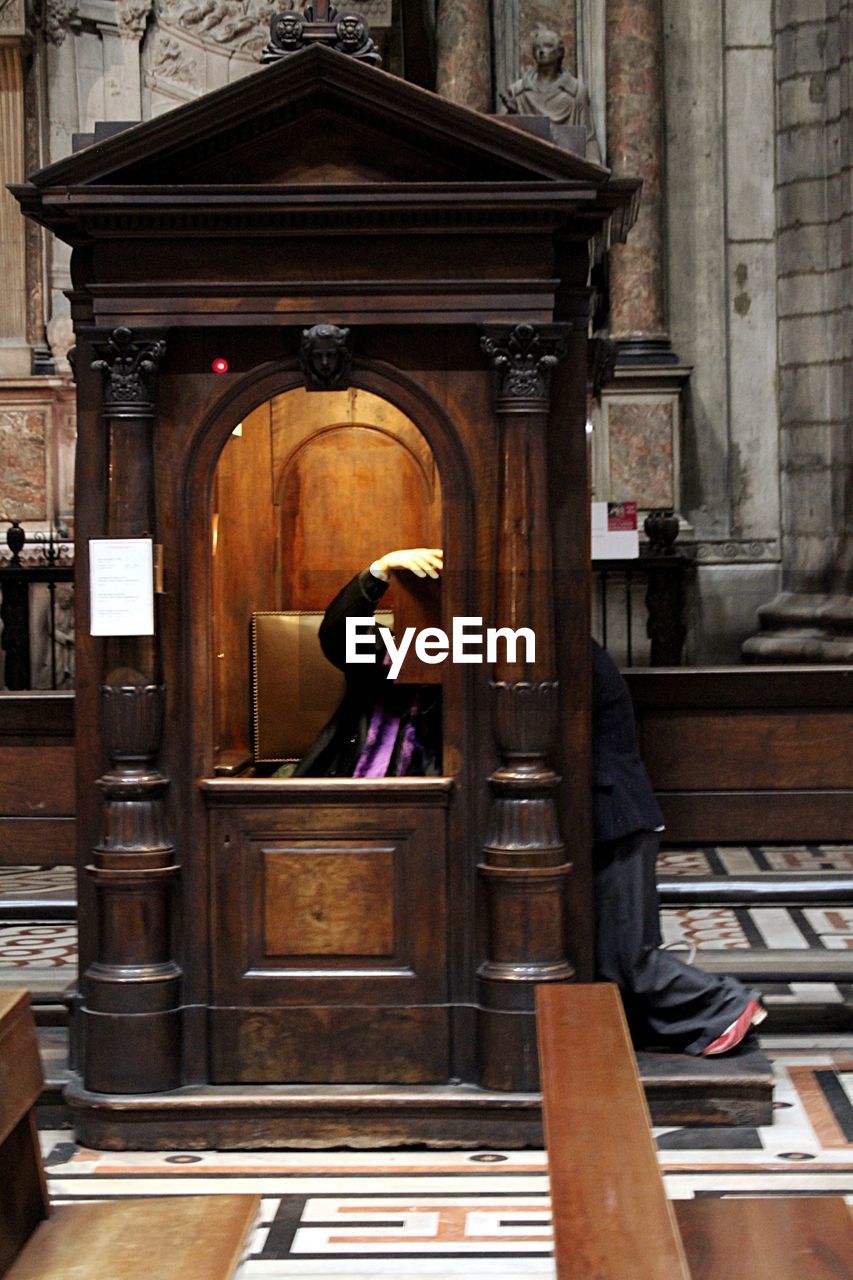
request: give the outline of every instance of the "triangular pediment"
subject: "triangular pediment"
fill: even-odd
[[[315,46],[39,171],[29,181],[38,189],[72,186],[136,187],[411,182],[577,182],[597,188],[607,181],[607,171],[511,125],[451,103],[426,90],[339,53]]]

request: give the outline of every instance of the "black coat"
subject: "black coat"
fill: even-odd
[[[377,634],[376,663],[347,665],[346,660],[346,618],[352,616],[371,617],[388,586],[364,569],[344,586],[328,606],[319,629],[320,644],[325,657],[345,674],[347,683],[342,701],[296,768],[292,776],[352,776],[362,752],[373,712],[380,698],[389,709],[406,715],[419,686],[400,684],[387,679],[387,666],[383,665],[385,648]],[[424,710],[418,721],[421,749],[416,749],[406,772],[417,775],[433,775],[439,772],[441,733],[438,688],[429,687]],[[387,776],[395,776],[396,747]]]
[[[616,665],[603,648],[593,640],[592,649],[593,834],[595,843],[609,842],[643,831],[652,831],[663,826],[664,820],[638,750],[633,708],[628,688]]]

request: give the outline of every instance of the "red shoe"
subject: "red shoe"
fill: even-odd
[[[718,1037],[707,1046],[702,1052],[702,1056],[712,1056],[727,1053],[739,1045],[753,1026],[757,1026],[767,1016],[766,1011],[757,1000],[751,999],[739,1017]]]

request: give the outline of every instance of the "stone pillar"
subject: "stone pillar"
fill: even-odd
[[[0,377],[12,378],[29,376],[31,372],[31,350],[27,338],[26,229],[16,201],[6,189],[7,184],[22,182],[24,175],[24,73],[22,53],[23,5],[14,1],[0,12],[0,277],[3,283],[3,305],[0,311]],[[15,20],[20,8],[21,34]]]
[[[616,370],[593,409],[596,499],[610,501],[636,501],[641,511],[680,506],[680,451],[682,396],[690,370],[680,365],[671,347],[665,306],[663,212],[663,38],[661,0],[606,0],[606,138],[603,150],[614,175],[643,179],[639,215],[626,243],[613,245],[609,252],[609,336],[616,346]]]
[[[86,1088],[111,1093],[157,1092],[178,1086],[181,1076],[179,992],[182,972],[171,956],[171,894],[178,872],[171,843],[164,830],[164,795],[169,783],[156,767],[165,710],[165,689],[160,677],[156,637],[131,636],[106,639],[106,675],[101,690],[104,739],[111,766],[98,783],[105,799],[102,835],[87,871],[93,883],[97,905],[97,950],[82,979]],[[122,539],[154,535],[153,434],[155,416],[154,383],[165,343],[158,341],[135,341],[129,329],[116,329],[92,366],[104,373],[104,425],[109,441],[108,535]]]
[[[46,375],[55,371],[46,337],[46,306],[44,268],[46,231],[28,218],[25,222],[25,261],[26,281],[27,337],[32,353],[32,370],[33,374]],[[45,162],[42,147],[43,112],[41,88],[42,62],[30,49],[25,68],[24,107],[24,172],[28,174],[42,167]]]
[[[522,645],[514,656],[501,648],[492,685],[494,735],[500,762],[489,781],[492,792],[491,822],[480,871],[484,882],[488,921],[488,958],[479,970],[481,1060],[488,1065],[480,1080],[485,1087],[520,1089],[536,1088],[535,1022],[532,1015],[536,982],[566,980],[574,974],[565,954],[564,896],[568,866],[558,825],[553,793],[559,781],[550,764],[558,715],[558,689],[554,644],[552,563],[545,450],[551,369],[565,349],[565,326],[539,330],[525,324],[511,329],[488,328],[482,344],[499,375],[496,408],[501,440],[495,604],[495,622],[498,627],[529,627],[535,632],[535,661],[528,663]]]
[[[674,363],[676,358],[671,351],[665,311],[662,218],[663,165],[662,126],[663,47],[660,0],[607,0],[606,47],[607,89],[607,157],[614,175],[642,177],[643,185],[639,216],[626,244],[613,246],[610,253],[610,335],[618,342],[620,363]]]
[[[844,194],[849,192],[853,141],[853,105],[850,98],[851,25],[849,0],[780,0],[775,6],[777,139],[777,249],[779,332],[779,420],[782,515],[782,592],[758,610],[762,631],[743,645],[744,656],[751,661],[853,662],[853,457],[850,450],[849,410],[853,391],[853,360],[850,349],[851,210]]]
[[[448,100],[477,111],[488,113],[494,109],[493,98],[491,59],[491,29],[489,0],[438,0],[436,20],[436,91]]]

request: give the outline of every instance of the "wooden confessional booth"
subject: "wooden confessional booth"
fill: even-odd
[[[635,213],[637,186],[506,123],[467,110],[345,55],[316,46],[42,170],[15,191],[25,212],[71,244],[78,400],[77,522],[78,610],[77,756],[80,888],[80,984],[73,1024],[76,1079],[69,1092],[82,1142],[98,1147],[178,1147],[420,1142],[518,1145],[539,1139],[533,985],[589,975],[588,512],[586,437],[589,243],[596,234],[623,238]],[[536,632],[535,663],[498,647],[498,661],[436,664],[417,673],[442,701],[441,776],[386,778],[272,776],[278,761],[298,756],[340,691],[335,669],[318,678],[310,622],[350,576],[386,550],[413,545],[443,545],[446,568],[438,590],[398,583],[383,602],[398,629],[465,618]],[[156,618],[153,636],[90,636],[88,543],[102,538],[154,540]],[[292,626],[252,707],[252,615],[290,617]],[[285,743],[256,741],[278,723]]]

